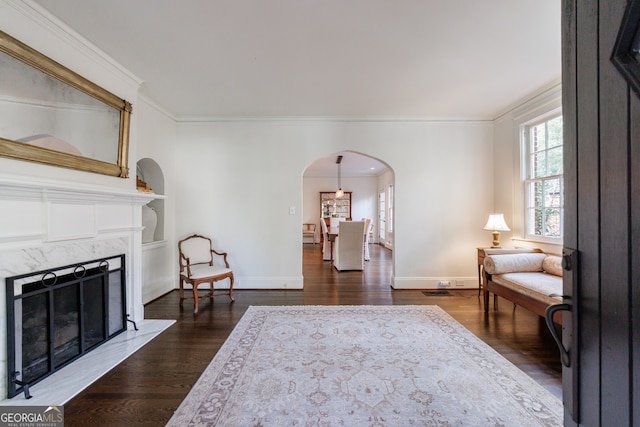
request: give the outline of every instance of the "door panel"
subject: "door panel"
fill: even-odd
[[[597,425],[630,426],[640,418],[638,405],[640,369],[637,355],[633,351],[640,344],[640,320],[631,314],[640,307],[640,254],[640,100],[610,60],[628,1],[563,0],[563,112],[565,127],[565,225],[564,244],[566,248],[574,248],[580,253],[580,268],[576,275],[565,275],[564,292],[571,296],[573,315],[567,315],[574,325],[565,338],[577,363],[563,371],[564,399],[566,407],[565,425]]]
[[[631,369],[632,375],[631,400],[633,404],[631,411],[637,424],[640,414],[640,350],[640,320],[637,315],[640,309],[640,252],[639,248],[640,236],[640,121],[640,97],[631,95],[630,104],[630,171],[630,178],[632,195],[630,209],[632,221],[630,232],[631,242],[631,252],[630,256],[631,272],[630,278],[631,288],[631,306],[637,314],[632,317],[633,321],[631,325],[632,333],[631,337],[632,361]]]

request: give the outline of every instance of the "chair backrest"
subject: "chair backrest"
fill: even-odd
[[[367,218],[363,218],[364,224],[365,222],[363,233],[365,236],[366,238],[366,236],[369,231],[370,226],[371,222],[371,219]]]
[[[326,235],[328,232],[327,226],[325,221],[324,218],[321,218],[321,221],[320,221],[323,234],[324,235]]]
[[[212,243],[210,238],[195,234],[182,240],[178,243],[181,262],[182,267],[182,258],[188,258],[191,265],[197,264],[210,263],[212,262]]]
[[[303,226],[303,232],[314,233],[315,233],[316,228],[316,224],[314,223],[304,223]]]
[[[365,223],[362,221],[345,221],[340,224],[338,237],[339,241],[339,251],[345,251],[356,250],[362,253],[364,228]]]
[[[364,226],[364,221],[347,221],[341,223],[334,247],[334,266],[338,271],[347,270],[363,270],[364,264],[363,238]]]

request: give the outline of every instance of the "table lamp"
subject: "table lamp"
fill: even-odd
[[[500,248],[500,244],[499,240],[500,236],[500,231],[510,231],[510,229],[505,222],[503,214],[493,213],[495,214],[490,214],[489,218],[485,226],[484,225],[484,230],[488,230],[492,231],[493,237],[492,248]]]

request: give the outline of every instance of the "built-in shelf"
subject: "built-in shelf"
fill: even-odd
[[[150,158],[143,158],[138,161],[136,165],[136,173],[138,182],[142,182],[144,186],[141,192],[145,194],[164,194],[164,175],[161,168],[156,161]],[[153,242],[164,240],[164,219],[165,215],[164,208],[164,199],[167,197],[159,197],[150,200],[147,206],[154,210],[157,218],[156,227],[153,236]],[[147,244],[152,242],[145,242]],[[143,233],[143,238],[145,237]]]
[[[334,192],[320,192],[321,217],[330,217],[334,216],[342,218],[351,218],[352,212],[352,192],[345,191],[343,197],[339,199],[337,199]]]

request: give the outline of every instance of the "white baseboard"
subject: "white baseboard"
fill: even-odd
[[[395,289],[478,289],[478,277],[394,277],[392,281],[392,287]]]
[[[293,276],[286,276],[282,277],[240,277],[236,279],[236,283],[233,289],[288,289],[286,290],[295,289],[303,289],[304,278],[301,276],[297,277]]]
[[[303,289],[304,278],[302,276],[264,277],[248,277],[235,277],[234,284],[234,290],[243,289],[285,290],[298,289]],[[230,281],[226,280],[215,283],[215,289],[228,289]],[[204,285],[201,289],[208,289],[208,285]],[[188,284],[185,288],[191,288]]]

